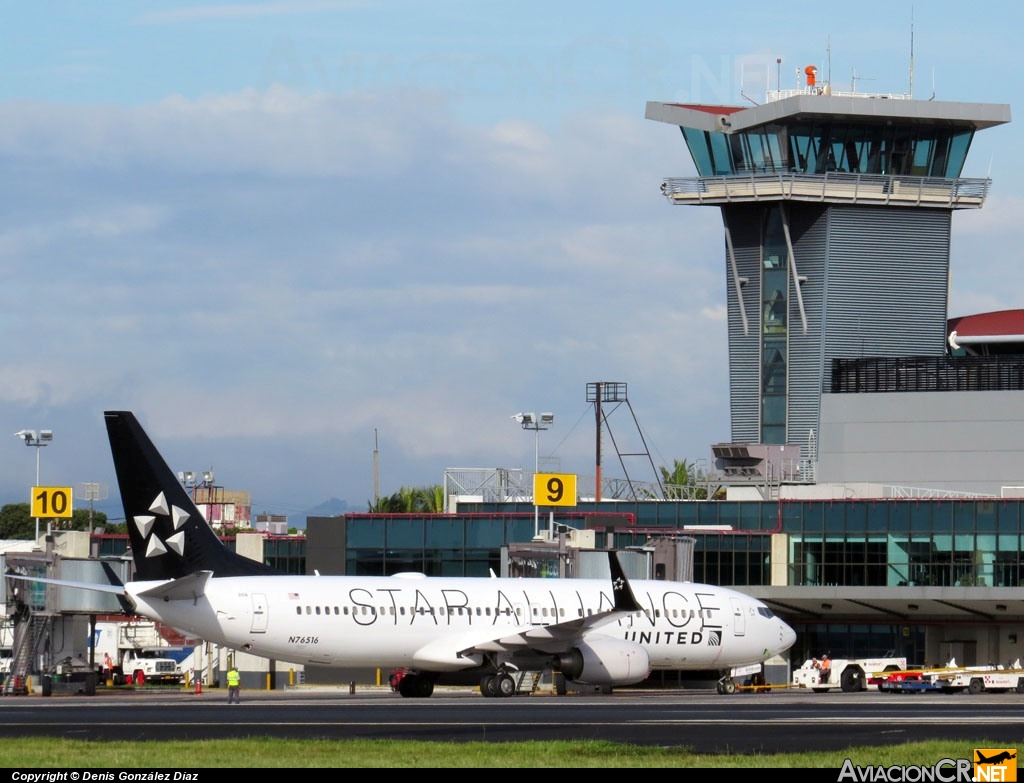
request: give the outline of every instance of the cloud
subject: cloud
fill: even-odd
[[[572,114],[545,128],[522,120],[469,124],[460,119],[446,96],[428,91],[308,95],[278,86],[129,107],[0,104],[0,152],[8,210],[0,216],[0,279],[4,280],[6,349],[0,364],[0,403],[11,412],[11,428],[52,426],[59,435],[45,460],[68,481],[97,481],[97,465],[112,481],[100,413],[109,406],[134,409],[187,468],[212,465],[231,487],[249,488],[264,510],[304,508],[335,495],[357,506],[372,495],[371,454],[375,434],[386,444],[384,487],[441,483],[445,467],[532,465],[534,444],[508,418],[520,409],[554,410],[557,424],[542,440],[569,472],[593,474],[594,426],[585,391],[591,381],[625,382],[646,444],[657,464],[705,458],[712,443],[729,439],[724,257],[718,209],[673,208],[657,192],[662,177],[693,175],[680,139],[655,123],[609,111]],[[1002,273],[1016,239],[1019,198],[996,192],[984,209],[954,214],[951,315],[1018,306],[1024,285]],[[9,478],[6,495],[21,497],[21,483]],[[75,432],[91,443],[70,445]]]
[[[720,305],[721,249],[716,218],[706,211],[671,209],[658,193],[666,153],[650,143],[652,123],[622,116],[570,117],[552,130],[517,121],[477,127],[460,122],[438,94],[404,95],[400,122],[391,95],[303,95],[276,87],[133,107],[0,104],[0,153],[11,210],[0,218],[0,275],[8,282],[5,321],[13,339],[1,364],[0,401],[19,414],[15,430],[43,417],[86,420],[95,435],[105,406],[135,409],[159,444],[206,454],[220,476],[254,492],[254,501],[303,492],[307,506],[334,495],[358,504],[369,495],[367,472],[372,432],[385,432],[390,459],[404,468],[401,484],[440,483],[445,467],[532,462],[532,447],[507,417],[531,405],[553,410],[567,423],[586,411],[586,383],[599,380],[629,381],[638,398],[650,399],[647,426],[670,460],[725,436],[706,430],[707,406],[722,409],[721,382],[704,383],[711,374],[725,378],[724,324],[706,315]],[[83,481],[97,481],[95,465],[108,464],[102,430],[81,461],[59,435],[47,459]],[[593,433],[582,429],[565,448],[566,469],[592,470]]]

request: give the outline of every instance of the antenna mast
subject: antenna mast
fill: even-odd
[[[375,446],[373,454],[374,462],[374,509],[376,509],[379,499],[379,456],[377,432],[377,428],[375,428]]]
[[[913,97],[914,75],[914,32],[913,9],[912,7],[911,12],[910,39],[910,57],[909,92],[911,98]]]
[[[827,63],[826,74],[827,72],[826,80],[827,84],[831,85],[831,53],[830,34],[827,38]]]

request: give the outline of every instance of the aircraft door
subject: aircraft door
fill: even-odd
[[[252,593],[252,615],[251,632],[256,633],[265,633],[267,629],[268,619],[268,613],[266,595],[261,593]]]
[[[737,637],[745,636],[745,617],[743,603],[739,598],[730,598],[732,608],[733,618],[734,632]]]

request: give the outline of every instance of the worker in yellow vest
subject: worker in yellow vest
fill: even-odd
[[[228,696],[228,703],[240,703],[240,675],[234,664],[232,664],[227,674]]]

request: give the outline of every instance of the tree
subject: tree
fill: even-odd
[[[74,509],[70,519],[54,519],[51,526],[55,530],[68,530],[111,533],[116,532],[127,532],[126,526],[122,525],[122,531],[116,531],[112,529],[118,526],[107,524],[107,515],[102,512],[98,512],[87,509]]]
[[[370,513],[423,513],[430,514],[443,512],[444,503],[444,492],[442,484],[428,487],[408,487],[404,486],[390,496],[379,498],[376,503],[368,502],[368,509]]]
[[[684,460],[674,460],[672,471],[663,466],[659,469],[661,473],[665,499],[719,499],[721,495],[721,487],[709,493],[706,475],[695,467],[695,465]]]
[[[70,518],[40,519],[40,532],[44,532],[48,527],[53,530],[91,531],[101,527],[106,533],[127,532],[126,526],[108,524],[106,514],[85,509],[75,509]],[[0,510],[0,539],[31,540],[35,537],[36,527],[35,518],[31,517],[30,503],[15,503],[3,506]]]
[[[30,504],[26,503],[16,503],[4,505],[0,510],[0,539],[17,540],[32,540],[35,535],[35,521],[30,515]]]

